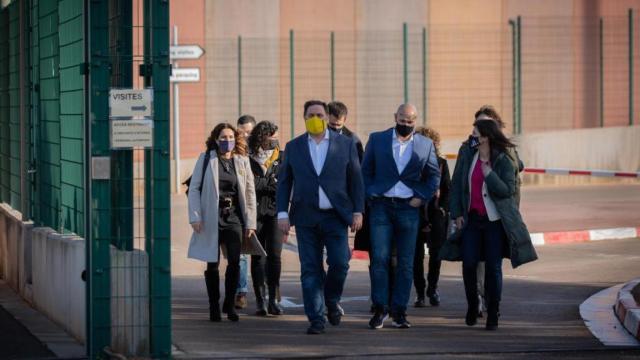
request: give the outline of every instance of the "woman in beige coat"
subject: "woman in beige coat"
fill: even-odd
[[[227,123],[221,123],[214,128],[206,143],[209,156],[204,153],[200,155],[193,171],[188,197],[189,209],[189,220],[193,230],[187,257],[207,262],[205,277],[210,309],[210,321],[221,321],[219,302],[220,295],[219,286],[219,250],[221,245],[225,245],[228,264],[225,273],[225,298],[222,310],[232,322],[240,320],[234,308],[234,298],[239,278],[239,259],[242,242],[254,233],[256,228],[256,201],[253,176],[249,160],[246,154],[246,145],[233,126]],[[207,165],[203,162],[209,157]]]

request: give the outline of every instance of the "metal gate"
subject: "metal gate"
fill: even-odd
[[[85,25],[86,43],[85,80],[86,122],[87,155],[86,180],[88,217],[87,222],[87,266],[89,270],[87,278],[87,353],[93,357],[110,352],[167,359],[171,353],[170,288],[169,108],[168,99],[170,66],[168,55],[169,36],[168,27],[169,3],[165,0],[91,0],[84,3],[86,12]],[[110,108],[110,93],[113,89],[152,90],[152,117],[146,117],[143,121],[152,121],[152,147],[133,146],[129,148],[116,148],[113,143],[117,133],[111,128],[115,121],[131,122],[136,117],[114,117]]]

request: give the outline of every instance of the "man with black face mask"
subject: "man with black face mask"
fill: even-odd
[[[328,113],[329,117],[328,126],[329,129],[348,137],[353,139],[355,143],[359,159],[362,162],[364,151],[364,149],[361,141],[356,134],[345,126],[346,119],[347,121],[348,110],[345,104],[341,102],[337,101],[333,101],[328,104]]]
[[[375,308],[375,312],[368,326],[373,329],[381,329],[390,309],[393,320],[392,325],[397,328],[408,328],[412,325],[406,320],[406,309],[409,299],[413,278],[413,264],[419,220],[419,208],[429,201],[438,189],[440,181],[440,172],[435,149],[431,140],[414,132],[417,116],[416,107],[410,104],[402,104],[395,114],[395,127],[384,131],[371,134],[365,150],[362,168],[366,196],[369,204],[371,243],[370,255],[372,298]],[[389,304],[389,269],[392,244],[396,245],[397,263],[392,294],[391,304]]]

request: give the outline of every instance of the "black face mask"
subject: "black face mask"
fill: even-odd
[[[396,124],[395,130],[400,136],[405,137],[411,134],[414,130],[414,126],[405,125],[401,124]]]
[[[342,132],[342,128],[336,128],[329,123],[327,125],[328,129],[329,129],[335,132],[340,133]]]
[[[479,138],[473,135],[470,135],[468,139],[468,143],[470,148],[473,149],[477,148],[480,145]]]
[[[272,150],[278,147],[279,147],[279,141],[276,139],[269,139],[271,140],[266,140],[262,147],[263,150]]]

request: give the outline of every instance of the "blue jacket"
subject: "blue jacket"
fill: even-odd
[[[285,152],[278,176],[278,184],[276,196],[278,212],[288,212],[290,225],[313,226],[317,224],[319,212],[319,185],[323,189],[333,207],[347,226],[353,222],[353,212],[364,213],[364,189],[360,165],[355,143],[352,139],[331,131],[329,131],[329,145],[325,162],[320,175],[316,174],[310,154],[308,144],[308,134],[306,133],[293,139],[286,145]]]
[[[367,199],[376,196],[382,196],[400,180],[414,192],[414,196],[428,202],[438,189],[440,181],[440,173],[434,145],[430,139],[418,134],[414,134],[413,153],[409,162],[402,173],[398,173],[392,150],[393,128],[371,134],[366,147],[362,167],[363,176]]]

